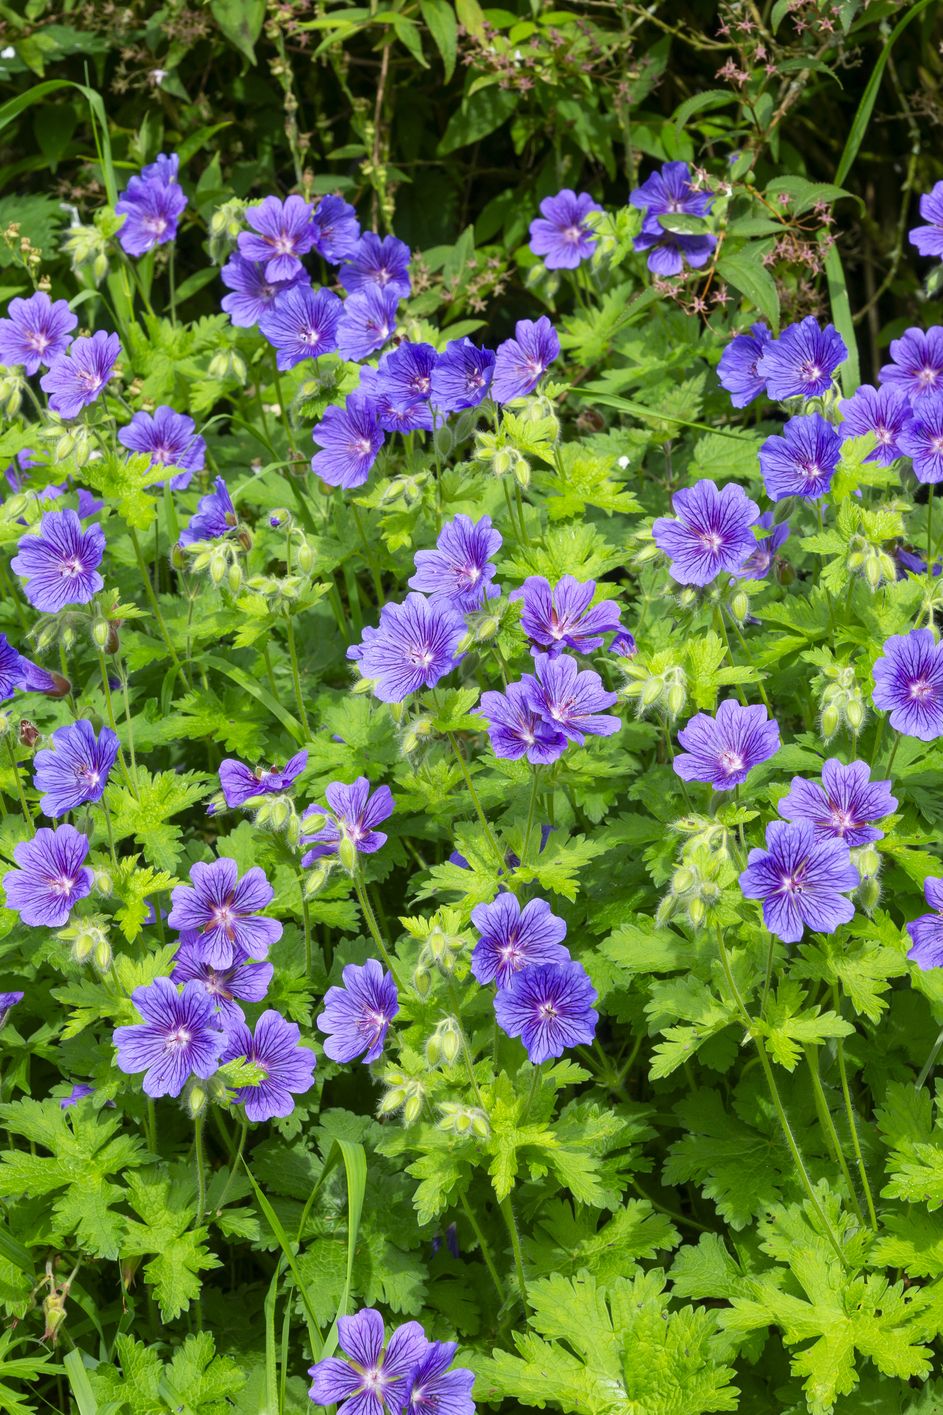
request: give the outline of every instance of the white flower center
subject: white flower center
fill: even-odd
[[[49,882],[50,891],[54,894],[64,896],[69,894],[73,889],[76,882],[75,878],[62,874],[52,878]]]
[[[926,679],[919,679],[910,684],[909,691],[909,696],[913,699],[922,701],[927,699],[932,696],[933,692],[932,686]]]
[[[744,757],[731,749],[724,749],[720,755],[720,763],[725,772],[732,773],[743,769],[744,763]]]
[[[190,1033],[184,1026],[179,1026],[167,1035],[165,1046],[169,1050],[176,1050],[189,1044],[192,1038]]]

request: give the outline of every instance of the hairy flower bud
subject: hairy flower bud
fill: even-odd
[[[837,733],[841,724],[841,717],[838,707],[832,702],[823,708],[820,722],[821,732],[824,739],[828,741]]]
[[[26,381],[13,370],[4,370],[0,380],[0,413],[11,419],[16,417],[22,405],[23,389]]]
[[[95,968],[103,974],[110,970],[113,960],[113,952],[108,938],[103,938],[98,940],[92,952],[92,961]]]
[[[238,198],[231,198],[216,209],[211,215],[208,228],[210,257],[214,264],[221,265],[235,247],[242,227],[245,202]]]
[[[189,1116],[195,1120],[204,1114],[209,1103],[209,1093],[207,1088],[201,1081],[195,1080],[189,1084],[184,1097],[184,1107]]]
[[[219,586],[227,575],[229,564],[229,558],[227,553],[224,549],[220,548],[213,552],[210,557],[208,567],[210,579],[214,585]]]
[[[111,627],[108,620],[103,618],[99,618],[94,621],[91,628],[91,636],[96,647],[103,651],[105,650],[110,638],[111,632]]]
[[[113,891],[113,883],[111,875],[107,870],[99,869],[94,872],[94,887],[97,892],[105,897],[110,897]]]

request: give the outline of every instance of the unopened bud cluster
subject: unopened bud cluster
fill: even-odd
[[[874,844],[870,843],[850,852],[852,862],[859,873],[861,882],[856,892],[856,902],[868,915],[872,915],[880,900],[881,894],[880,874],[882,862],[880,854]]]
[[[57,936],[61,941],[71,944],[71,955],[76,962],[82,964],[90,962],[97,971],[103,974],[108,972],[113,962],[113,954],[106,921],[103,916],[91,916],[58,931]]]
[[[836,665],[825,670],[828,681],[821,695],[821,732],[827,742],[843,727],[847,727],[854,736],[859,734],[867,716],[865,699],[857,682],[854,668],[848,665]]]
[[[861,576],[873,592],[879,589],[882,585],[895,582],[897,577],[897,566],[894,557],[882,547],[871,542],[862,534],[856,534],[851,537],[846,558],[846,567],[850,573]]]
[[[481,1139],[487,1139],[491,1134],[488,1118],[480,1108],[465,1106],[457,1103],[445,1102],[438,1105],[439,1117],[437,1124],[439,1129],[459,1135],[471,1135]]]
[[[679,913],[684,913],[693,926],[700,927],[707,922],[712,911],[719,901],[725,885],[733,879],[734,873],[725,844],[723,850],[712,849],[696,839],[687,843],[682,852],[681,860],[671,878],[668,890],[660,902],[656,917],[658,923],[663,924]]]
[[[644,717],[648,712],[655,711],[666,720],[673,721],[683,713],[687,700],[687,678],[684,668],[669,656],[661,652],[650,659],[638,655],[634,658],[621,660],[621,666],[627,680],[619,691],[625,699],[635,701],[638,717]]]
[[[402,1110],[404,1122],[408,1125],[415,1123],[421,1115],[426,1095],[426,1088],[421,1078],[409,1075],[404,1069],[394,1066],[385,1068],[383,1080],[387,1088],[377,1110],[380,1115],[388,1115]]]

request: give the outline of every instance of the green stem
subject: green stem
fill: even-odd
[[[32,836],[35,832],[33,817],[26,798],[18,763],[9,730],[4,735],[5,742],[13,773],[15,785],[24,821],[29,829]]]
[[[893,744],[887,763],[884,769],[885,774],[889,777],[897,751],[901,741],[901,734],[898,733]]]
[[[760,1011],[762,1016],[765,1016],[767,1000],[771,984],[775,944],[775,938],[770,932],[765,975]]]
[[[843,1039],[839,1036],[836,1048],[841,1087],[857,1166],[868,1211],[870,1226],[877,1232],[878,1224],[872,1192],[865,1165],[852,1103],[843,1044]],[[835,1011],[841,1016],[841,996],[836,983],[833,990]]]
[[[781,1129],[794,1163],[799,1178],[811,1207],[818,1219],[824,1233],[843,1266],[846,1262],[844,1253],[818,1198],[789,1122],[773,1072],[761,1038],[756,1037],[753,1020],[747,1009],[732,972],[722,933],[718,928],[717,936],[721,961],[727,983],[744,1025],[756,1047],[759,1061],[763,1070]]]
[[[486,818],[479,798],[466,764],[453,733],[449,732],[447,736],[480,823],[498,864],[499,870],[504,872],[505,866],[505,861],[497,841]]]
[[[774,716],[770,702],[753,660],[745,637],[734,616],[730,614],[730,621],[749,666],[757,675],[756,685],[762,701],[770,717]]]
[[[523,1264],[523,1258],[519,1234],[509,1197],[500,1200],[500,1209],[506,1225],[511,1242],[518,1288],[522,1303],[526,1306],[527,1302],[527,1290]]]
[[[193,688],[181,663],[167,629],[136,532],[133,527],[128,527],[129,533],[143,583],[162,638],[174,665],[181,676],[188,690]]]
[[[714,611],[714,621],[724,642],[728,661],[733,668],[737,667],[733,654],[726,626],[725,617],[719,604]],[[742,706],[747,706],[746,695],[741,685],[736,685],[736,691]]]
[[[104,793],[101,798],[101,803],[105,819],[110,853],[113,866],[116,872],[118,868],[118,862],[116,853],[110,809],[108,805]]]
[[[883,739],[886,719],[884,713],[879,717],[870,765],[872,769],[875,767],[880,751]]]
[[[481,1254],[493,1282],[502,1306],[506,1300],[506,1294],[495,1263],[481,1228],[468,1201],[467,1196],[463,1194],[460,1199],[461,1207],[478,1243]]]
[[[540,776],[540,765],[535,765],[533,769],[531,789],[527,821],[522,848],[521,861],[523,865],[527,865],[528,852],[537,800]]]
[[[286,634],[291,664],[293,683],[297,709],[306,735],[310,737],[310,727],[304,703],[297,651],[291,614],[286,611],[285,619],[286,625]]]
[[[453,1008],[453,1018],[459,1033],[460,1045],[468,1074],[479,1108],[487,1115],[487,1111],[474,1071],[474,1063],[470,1046],[467,1035],[461,1020],[461,1006],[456,990],[454,979],[449,975],[447,988]]]
[[[197,1209],[195,1221],[195,1227],[201,1226],[204,1218],[206,1203],[206,1180],[203,1147],[203,1128],[204,1118],[201,1114],[194,1119],[194,1147],[197,1193]]]
[[[137,790],[129,772],[118,732],[107,668],[103,652],[99,648],[97,652],[106,710],[109,726],[119,740],[118,753],[118,763],[126,785],[133,796],[137,799]]]
[[[304,934],[305,960],[305,971],[307,979],[311,980],[313,963],[310,908],[305,892],[305,884],[303,871],[299,871],[299,881],[302,907]]]
[[[123,665],[120,675],[130,758],[131,762],[131,770],[136,796],[138,786],[137,769],[131,711],[128,687],[128,675]]]
[[[515,478],[515,497],[517,505],[523,543],[526,545],[530,544],[529,536],[527,532],[524,508],[524,502],[520,484]]]
[[[915,1082],[915,1090],[920,1090],[924,1085],[933,1068],[937,1058],[943,1045],[943,1031],[942,1029],[935,1041],[925,1064]]]
[[[533,1066],[533,1073],[531,1083],[523,1110],[521,1114],[521,1118],[520,1125],[524,1125],[529,1115],[534,1098],[538,1089],[542,1073],[542,1064],[539,1063]]]
[[[154,1156],[158,1158],[158,1137],[156,1113],[156,1107],[152,1098],[148,1097],[146,1101],[145,1112],[145,1131],[148,1148]]]
[[[171,324],[176,326],[176,291],[174,257],[174,251],[175,243],[171,240],[170,247],[168,271],[169,285],[169,299]]]
[[[810,1045],[803,1048],[813,1085],[813,1094],[818,1118],[833,1156],[840,1168],[859,1221],[863,1224],[864,1220],[854,1186],[828,1104],[820,1076],[818,1054],[815,1046]]]
[[[359,868],[353,877],[356,894],[368,929],[387,969],[400,989],[403,986],[393,961],[380,933],[374,912],[370,903]]]
[[[240,1134],[236,1149],[229,1172],[215,1210],[218,1214],[222,1209],[231,1185],[239,1166],[244,1151],[248,1130],[248,1122],[243,1118],[240,1123]]]
[[[365,557],[370,571],[378,603],[382,605],[385,599],[383,590],[381,574],[368,538],[360,509],[353,499],[350,503],[359,535],[363,545]]]

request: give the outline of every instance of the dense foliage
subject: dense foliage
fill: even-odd
[[[722,1410],[929,1415],[943,1410],[943,1143],[935,1066],[943,1038],[943,875],[939,845],[943,726],[943,515],[932,498],[943,473],[943,192],[932,2],[478,8],[476,0],[370,5],[44,6],[0,9],[0,287],[0,736],[0,1408],[14,1415],[272,1415],[341,1406],[348,1415],[456,1415],[533,1406],[586,1415],[705,1415]]]

